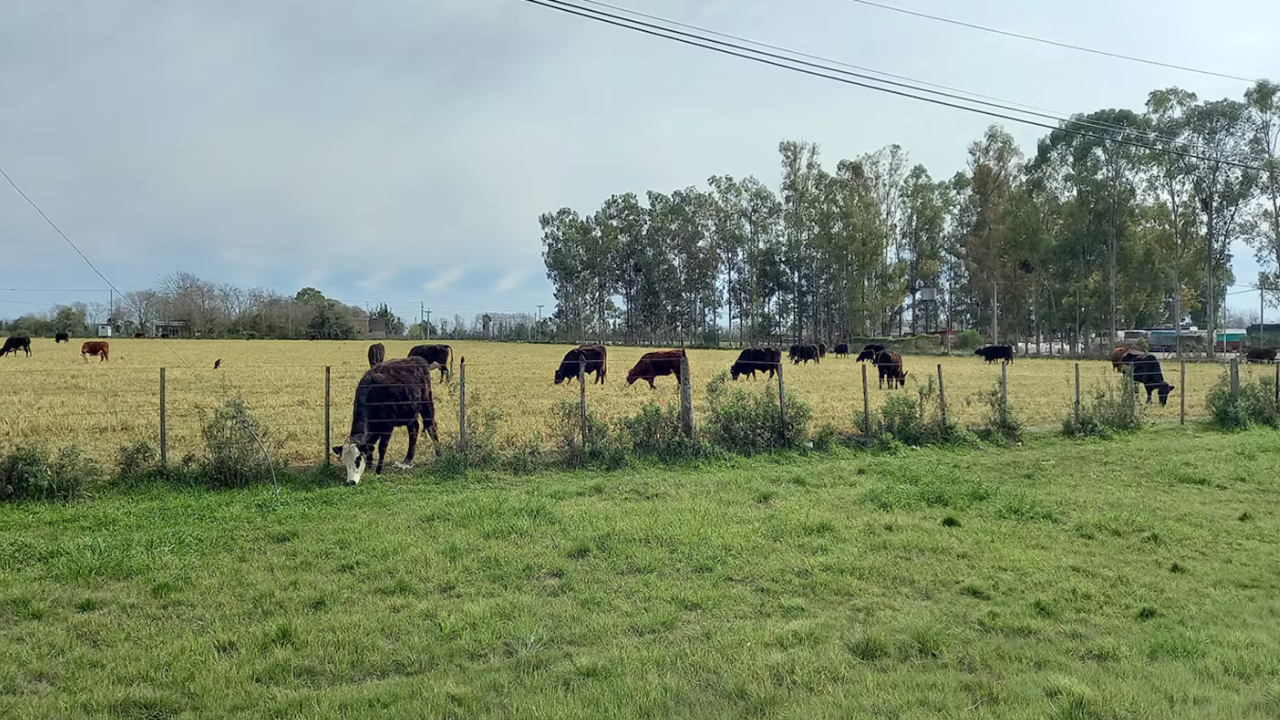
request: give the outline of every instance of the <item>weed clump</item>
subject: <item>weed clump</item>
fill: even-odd
[[[202,413],[201,420],[204,456],[197,459],[191,469],[194,473],[192,479],[209,488],[239,488],[273,482],[274,476],[272,457],[279,456],[283,443],[275,438],[270,429],[249,411],[242,397],[233,397],[228,399],[210,415]]]
[[[1087,437],[1110,438],[1116,434],[1134,431],[1141,428],[1144,422],[1142,408],[1137,399],[1137,385],[1126,375],[1122,380],[1119,388],[1108,381],[1096,385],[1091,396],[1081,402],[1078,417],[1075,412],[1063,422],[1063,434],[1069,437]]]
[[[948,419],[944,421],[933,377],[929,376],[927,382],[917,387],[915,397],[905,393],[892,394],[887,397],[883,406],[871,415],[871,427],[861,427],[865,423],[861,417],[855,417],[855,423],[864,435],[876,438],[878,446],[886,450],[898,450],[900,446],[957,445],[972,444],[973,436],[963,428]]]
[[[46,501],[69,502],[83,497],[91,486],[102,479],[102,472],[94,462],[84,456],[77,445],[64,446],[52,452],[42,444],[29,443],[20,445],[0,455],[0,501]]]
[[[738,454],[751,455],[778,449],[799,447],[807,439],[807,429],[812,414],[809,405],[794,395],[786,398],[785,418],[781,411],[777,393],[770,387],[754,393],[739,387],[729,388],[727,372],[721,371],[707,385],[710,414],[703,431],[708,441],[718,448]],[[834,443],[834,438],[828,434],[823,437],[823,444]]]
[[[1232,396],[1229,376],[1225,373],[1210,390],[1206,399],[1206,406],[1211,414],[1215,425],[1224,430],[1243,430],[1259,425],[1275,428],[1280,426],[1280,406],[1276,401],[1276,387],[1274,378],[1264,377],[1256,381],[1246,380],[1240,383],[1238,395]]]

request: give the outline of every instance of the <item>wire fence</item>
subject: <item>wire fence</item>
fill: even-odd
[[[51,368],[6,366],[0,374],[0,444],[34,441],[57,445],[76,444],[97,460],[111,461],[121,445],[145,441],[158,447],[171,463],[203,452],[202,428],[216,410],[235,397],[267,428],[266,441],[291,465],[331,462],[331,447],[345,440],[351,427],[355,388],[369,365],[354,362],[341,365],[287,364],[236,365],[219,369],[180,367],[135,367],[109,364]],[[970,358],[905,357],[905,386],[891,389],[872,364],[828,355],[816,363],[791,364],[784,357],[779,378],[763,372],[728,383],[738,388],[768,388],[784,415],[788,404],[800,401],[811,407],[813,428],[824,423],[852,433],[892,395],[940,385],[948,418],[973,427],[981,423],[987,407],[979,397],[996,390],[1028,429],[1058,428],[1098,387],[1119,387],[1120,377],[1109,362],[1024,359],[988,365]],[[652,402],[681,409],[691,426],[698,426],[709,412],[706,382],[735,362],[736,352],[690,351],[681,383],[672,376],[656,377],[652,391],[645,379],[625,383],[629,363],[614,363],[602,385],[592,373],[581,386],[575,376],[555,385],[553,376],[559,364],[541,360],[472,361],[462,357],[452,373],[432,372],[439,443],[456,447],[464,439],[464,417],[484,418],[500,445],[521,443],[550,448],[562,436],[566,403],[582,405],[604,421],[616,422]],[[1222,364],[1163,361],[1164,380],[1175,387],[1162,407],[1155,393],[1149,406],[1139,388],[1149,422],[1175,423],[1207,417],[1206,399],[1211,387],[1234,374],[1246,381],[1280,376],[1280,366]],[[405,432],[395,432],[387,460],[407,449]]]

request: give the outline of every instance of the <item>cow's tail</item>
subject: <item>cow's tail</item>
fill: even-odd
[[[454,364],[453,361],[453,350],[451,344],[449,347],[449,373],[451,378],[453,375]]]

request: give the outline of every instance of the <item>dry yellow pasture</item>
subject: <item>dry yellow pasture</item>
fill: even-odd
[[[300,464],[323,460],[326,367],[331,367],[330,430],[335,445],[347,436],[356,382],[367,369],[367,341],[232,341],[112,339],[110,362],[82,361],[79,340],[57,346],[50,340],[33,340],[33,356],[0,357],[0,439],[6,444],[35,439],[58,445],[77,443],[95,458],[110,460],[120,444],[141,439],[159,443],[160,369],[166,368],[166,407],[169,456],[173,460],[199,448],[200,417],[225,399],[239,394],[276,435],[283,437],[287,460]],[[468,409],[491,408],[501,412],[501,439],[529,438],[550,443],[554,405],[578,397],[577,383],[553,384],[553,374],[568,345],[537,345],[454,341],[455,365],[465,356]],[[877,409],[890,392],[912,392],[942,365],[950,415],[972,425],[981,421],[982,409],[974,395],[998,386],[1001,369],[969,354],[943,358],[909,356],[904,360],[908,374],[906,390],[879,390],[874,367],[867,370],[870,406]],[[863,406],[862,365],[830,354],[818,365],[785,366],[786,391],[813,406],[815,422],[850,428]],[[1074,361],[1020,358],[1008,366],[1009,403],[1028,427],[1056,427],[1072,409]],[[655,391],[642,381],[627,387],[626,371],[649,348],[609,347],[609,376],[604,386],[587,384],[591,409],[610,420],[634,412],[651,400],[670,405],[680,402],[674,377],[658,378]],[[690,350],[695,413],[705,413],[706,382],[733,363],[737,350]],[[1188,417],[1203,417],[1205,394],[1223,372],[1221,366],[1187,364],[1186,403]],[[458,379],[435,385],[442,443],[457,438]],[[1115,374],[1105,360],[1080,362],[1081,383],[1085,393],[1098,382],[1115,381]],[[1150,418],[1177,422],[1179,390],[1175,390],[1166,409],[1153,403]],[[387,357],[404,357],[415,342],[386,340]],[[387,457],[401,458],[405,449],[404,432],[398,431]],[[1177,363],[1165,361],[1166,379],[1179,386]],[[1242,374],[1275,372],[1273,368],[1242,366]],[[738,381],[759,388],[769,380]]]

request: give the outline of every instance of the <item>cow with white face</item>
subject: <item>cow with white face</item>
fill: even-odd
[[[357,385],[350,433],[346,442],[331,449],[342,461],[346,470],[346,484],[358,484],[364,472],[373,461],[373,451],[376,443],[378,452],[375,474],[381,473],[388,444],[394,427],[405,426],[409,435],[408,451],[404,463],[396,463],[396,468],[412,468],[421,415],[424,427],[432,439],[436,455],[440,456],[430,375],[433,366],[419,357],[386,360],[367,371]]]

